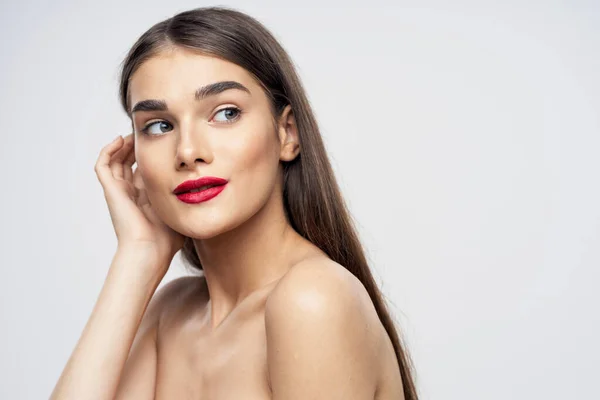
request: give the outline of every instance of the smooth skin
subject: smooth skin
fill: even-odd
[[[245,69],[224,60],[177,48],[146,61],[130,79],[131,105],[147,99],[165,100],[169,110],[133,112],[134,133],[116,139],[101,150],[95,168],[104,193],[119,244],[105,281],[89,320],[53,392],[50,399],[211,399],[340,400],[403,399],[401,382],[393,347],[360,280],[292,229],[284,216],[281,161],[293,160],[301,152],[293,113],[289,105],[277,121],[272,120],[268,99],[260,85]],[[213,199],[199,204],[183,204],[171,191],[184,180],[214,175],[229,180],[225,189]],[[179,277],[156,290],[186,236],[193,238],[203,266],[204,277]],[[220,81],[237,81],[249,90],[229,89],[197,100],[193,94],[198,88]]]

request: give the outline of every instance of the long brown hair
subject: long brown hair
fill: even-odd
[[[392,342],[398,362],[406,400],[417,400],[417,396],[410,357],[403,348],[393,320],[388,310],[383,297],[373,277],[347,207],[342,197],[324,146],[316,120],[292,61],[286,52],[265,26],[255,19],[239,11],[224,7],[204,7],[183,12],[156,24],[140,36],[123,61],[120,80],[120,100],[125,112],[130,115],[128,86],[130,77],[142,63],[163,51],[179,47],[218,57],[243,67],[261,84],[270,100],[274,119],[287,105],[291,105],[297,126],[301,152],[293,161],[283,163],[283,198],[286,215],[291,225],[296,231],[321,249],[333,260],[345,267],[360,280],[368,292],[380,319]],[[188,237],[181,252],[184,260],[198,270],[203,270],[192,240]]]

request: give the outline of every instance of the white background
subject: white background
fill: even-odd
[[[1,119],[0,172],[2,187],[0,214],[0,399],[47,399],[78,339],[101,289],[116,243],[102,191],[93,169],[99,149],[118,134],[128,134],[129,121],[118,105],[117,67],[136,38],[153,24],[192,7],[221,4],[233,6],[259,19],[275,34],[294,59],[320,123],[334,167],[356,220],[376,277],[399,319],[416,367],[421,399],[599,399],[598,379],[600,356],[599,270],[600,262],[600,4],[592,1],[488,2],[391,2],[258,1],[210,3],[198,1],[2,2],[0,9],[0,115]],[[163,283],[185,272],[177,258]]]

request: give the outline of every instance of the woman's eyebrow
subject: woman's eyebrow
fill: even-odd
[[[221,81],[202,86],[201,88],[197,89],[194,96],[196,100],[201,100],[218,94],[226,90],[235,89],[244,91],[251,95],[250,90],[240,83],[235,81]],[[148,99],[136,103],[132,109],[132,114],[138,111],[169,111],[165,100]]]

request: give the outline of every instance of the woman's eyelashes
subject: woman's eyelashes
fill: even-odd
[[[215,122],[229,124],[237,121],[242,113],[242,111],[239,107],[230,106],[217,111],[212,119],[217,121]],[[150,132],[150,128],[155,125],[159,124],[160,129],[166,125],[170,126],[172,130],[172,124],[164,120],[157,120],[149,123],[144,126],[141,130],[142,133],[148,135],[161,135],[167,133],[164,131],[158,132]],[[221,117],[217,116],[221,115]]]
[[[156,124],[163,124],[172,125],[167,122],[168,121],[161,120],[159,121],[155,121],[148,124],[142,129],[141,130],[142,133],[148,135],[158,135],[163,134],[166,132],[156,133],[150,133],[149,131],[150,127]]]
[[[229,123],[235,122],[239,117],[240,113],[241,114],[242,110],[237,107],[227,107],[218,111],[215,115],[215,117],[221,113],[224,113],[224,117],[227,118],[232,115],[232,111],[234,116],[230,119],[226,119],[218,122]]]

